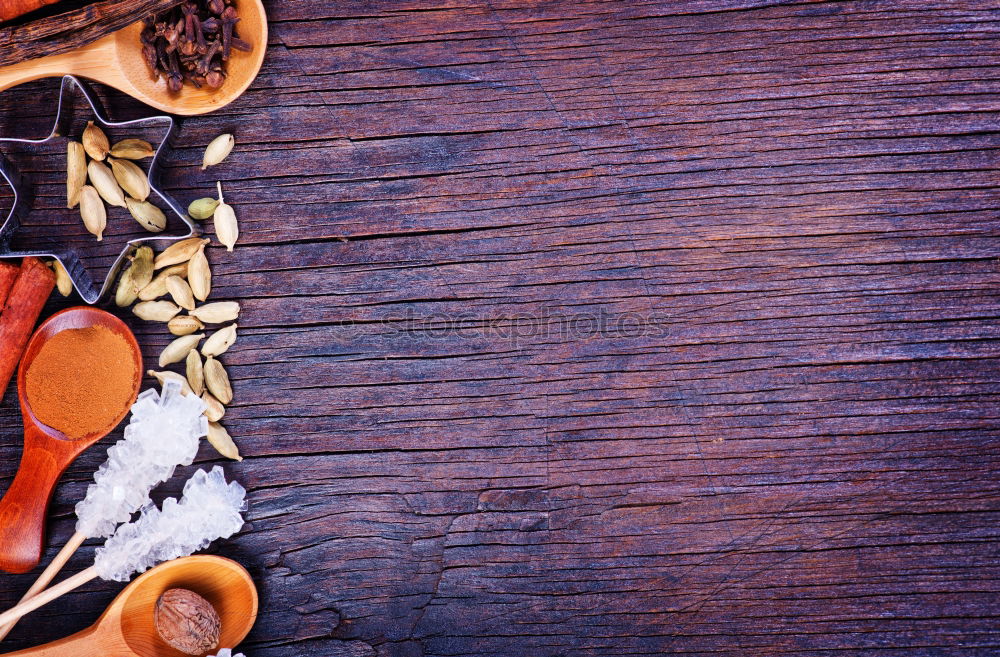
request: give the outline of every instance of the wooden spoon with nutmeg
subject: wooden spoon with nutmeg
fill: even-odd
[[[217,634],[218,647],[235,647],[245,638],[254,623],[258,608],[258,594],[249,573],[236,562],[218,556],[196,555],[163,563],[135,579],[121,592],[93,626],[69,637],[40,646],[8,654],[2,657],[149,657],[175,657],[186,644],[195,645],[203,636],[194,636],[207,629],[213,637]],[[177,588],[185,592],[178,595]]]

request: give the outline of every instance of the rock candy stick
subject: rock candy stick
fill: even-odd
[[[180,384],[167,381],[160,396],[152,389],[143,392],[132,406],[132,417],[125,431],[125,438],[108,449],[108,458],[95,475],[95,483],[89,486],[85,497],[76,507],[78,519],[75,533],[22,597],[21,602],[29,600],[47,587],[69,559],[86,539],[110,536],[118,525],[149,502],[149,492],[158,484],[170,478],[178,465],[189,465],[196,455],[200,440],[207,432],[207,420],[203,416],[204,402],[192,395],[182,396]],[[10,632],[16,623],[0,626],[0,641]]]
[[[216,539],[229,537],[239,531],[243,524],[242,512],[246,509],[245,490],[238,482],[226,482],[221,466],[216,466],[210,473],[199,469],[185,484],[182,499],[166,498],[160,510],[152,503],[143,508],[138,520],[120,525],[113,535],[96,551],[94,565],[1,614],[0,625],[13,623],[32,611],[98,577],[106,580],[127,581],[133,574],[142,572],[158,563],[189,555],[206,547]]]

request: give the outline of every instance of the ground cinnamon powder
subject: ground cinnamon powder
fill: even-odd
[[[36,418],[46,425],[61,432],[71,439],[78,439],[106,428],[130,404],[138,374],[129,344],[124,337],[103,326],[99,325],[85,328],[62,330],[50,338],[36,355],[26,374],[26,394],[29,407]]]

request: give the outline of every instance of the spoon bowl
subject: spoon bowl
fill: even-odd
[[[168,113],[184,115],[196,115],[216,110],[232,102],[248,88],[261,68],[268,41],[268,27],[262,0],[235,0],[240,20],[236,28],[241,38],[252,45],[250,53],[234,50],[226,64],[227,79],[219,89],[196,88],[186,83],[180,92],[174,93],[167,88],[165,76],[155,79],[145,63],[140,36],[144,24],[139,21],[89,44],[69,52],[43,57],[0,68],[0,91],[28,81],[50,76],[75,75],[92,79],[113,87],[151,106]]]
[[[37,565],[41,558],[47,509],[58,480],[68,465],[82,452],[105,436],[118,425],[127,414],[138,393],[142,377],[142,359],[138,343],[130,330],[120,319],[105,311],[88,306],[68,308],[53,315],[41,324],[27,344],[18,372],[18,394],[24,422],[24,449],[18,471],[10,487],[0,502],[0,570],[17,573],[27,572]],[[111,409],[102,428],[77,438],[71,438],[40,421],[31,409],[26,392],[27,373],[35,359],[48,341],[65,330],[88,328],[101,325],[125,340],[135,373],[129,396],[121,408]]]
[[[161,639],[156,630],[154,620],[155,603],[167,589],[183,588],[193,591],[211,603],[220,617],[220,648],[234,648],[245,638],[255,621],[258,609],[258,595],[250,574],[238,563],[222,557],[207,555],[196,555],[178,559],[159,565],[133,580],[115,599],[94,625],[72,636],[50,643],[9,654],[4,657],[106,657],[112,655],[123,657],[183,657],[184,653],[173,648]]]

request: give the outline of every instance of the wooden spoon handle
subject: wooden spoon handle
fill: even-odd
[[[26,440],[26,445],[18,471],[10,487],[0,502],[0,570],[13,573],[24,573],[30,571],[40,562],[42,551],[48,507],[56,484],[69,461],[43,448],[32,446],[33,440]]]
[[[0,69],[0,91],[39,78],[65,75],[72,71],[65,66],[65,59],[54,57],[47,57],[13,65]]]
[[[121,75],[116,72],[114,58],[114,35],[109,35],[82,48],[68,52],[39,58],[0,68],[0,91],[32,80],[69,74],[82,76],[118,86]]]
[[[1,657],[104,657],[117,653],[102,644],[106,643],[99,628],[94,626],[70,636],[56,641],[11,653],[4,653]],[[134,653],[119,652],[118,654],[134,656]],[[116,646],[120,650],[120,646]]]

